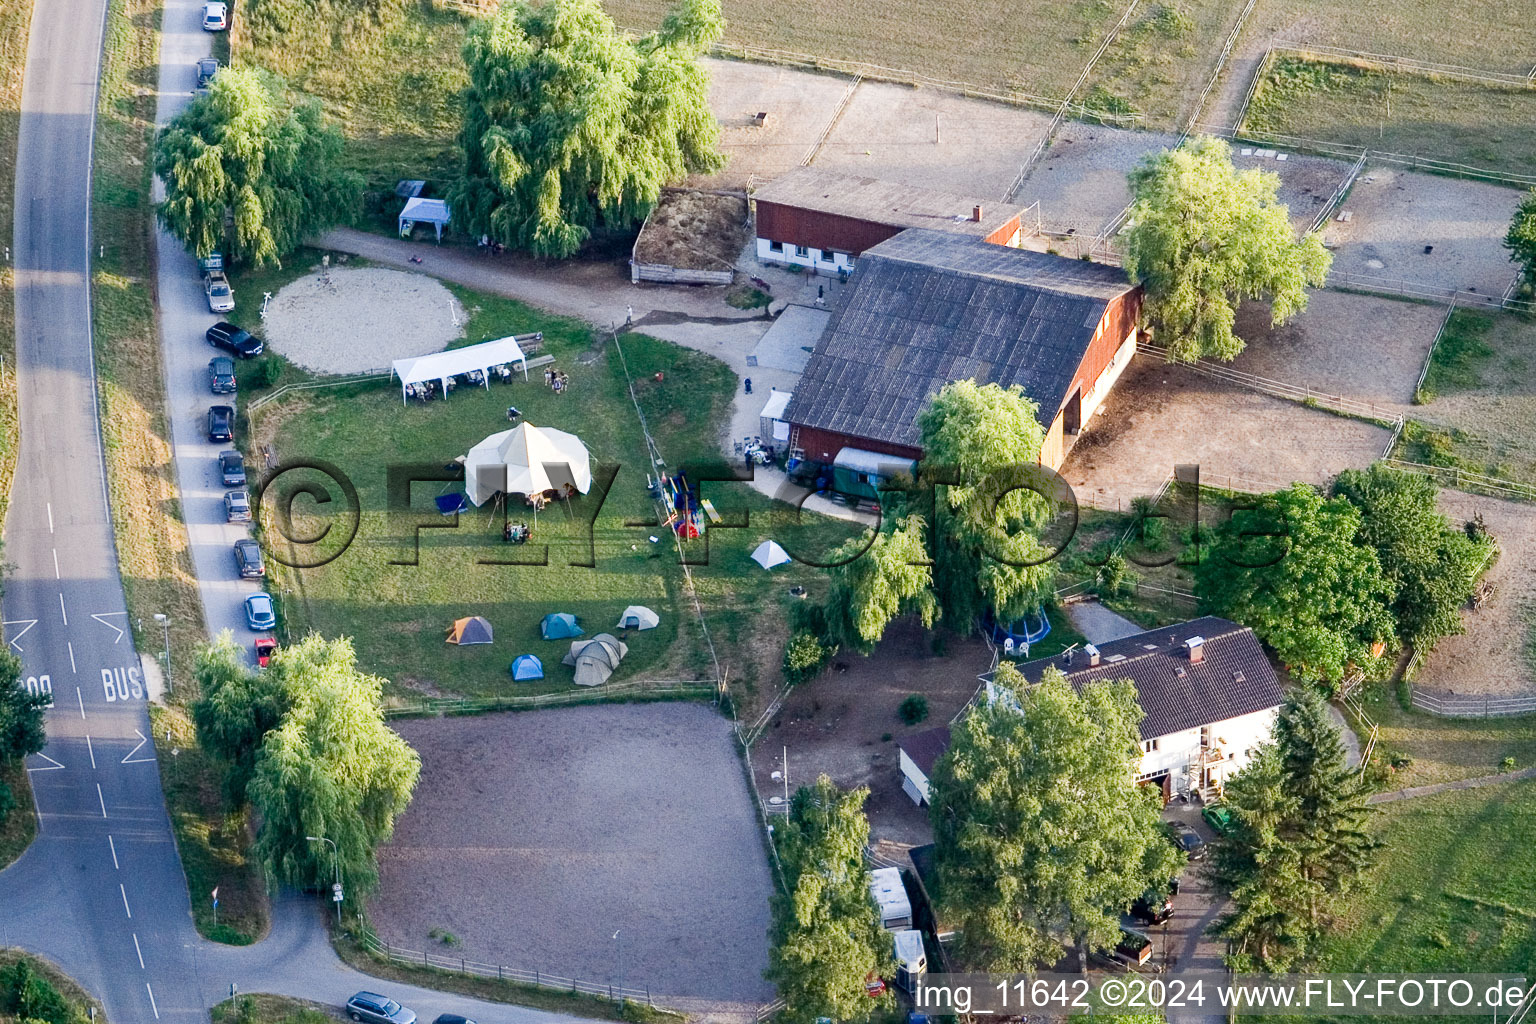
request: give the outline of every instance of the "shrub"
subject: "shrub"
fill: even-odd
[[[1505,772],[1510,772],[1515,770],[1517,766],[1516,758],[1507,755],[1501,762],[1501,770]]]
[[[786,681],[792,686],[806,682],[818,675],[837,648],[826,645],[812,632],[801,631],[792,635],[784,650],[783,671]]]
[[[1139,580],[1139,575],[1130,569],[1124,556],[1118,553],[1109,556],[1098,574],[1098,584],[1096,589],[1100,597],[1111,598],[1133,592]]]
[[[271,388],[280,377],[282,368],[278,360],[271,356],[266,356],[253,365],[251,377],[251,382],[254,387],[261,388]]]
[[[16,803],[15,798],[8,784],[0,781],[0,826],[4,825]]]
[[[929,706],[926,697],[918,694],[912,694],[903,700],[898,709],[898,715],[905,724],[914,725],[924,721],[929,715]]]
[[[30,1018],[50,1024],[78,1024],[83,1016],[68,1004],[64,998],[48,980],[35,971],[26,959],[17,961],[8,968],[0,969],[0,1012],[25,1020]]]

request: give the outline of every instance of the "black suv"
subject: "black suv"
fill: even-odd
[[[233,440],[234,418],[235,411],[232,406],[216,405],[209,408],[207,434],[209,442],[228,442]]]
[[[347,1001],[346,1010],[351,1020],[376,1024],[415,1024],[416,1016],[414,1012],[395,1001],[384,996],[369,992],[359,992]]]
[[[214,394],[234,394],[237,390],[237,384],[233,359],[223,356],[212,358],[208,365],[210,388]]]
[[[245,538],[235,542],[233,549],[235,562],[240,578],[259,578],[265,576],[265,569],[259,544],[253,539]]]
[[[219,458],[223,485],[229,487],[244,486],[246,482],[246,476],[242,454],[235,450],[220,451]]]
[[[219,62],[213,58],[202,58],[195,63],[196,85],[197,90],[204,90],[212,83],[219,69]]]
[[[215,324],[207,330],[205,337],[208,342],[216,347],[230,352],[242,358],[251,358],[262,354],[265,346],[248,332],[230,323],[221,321]]]

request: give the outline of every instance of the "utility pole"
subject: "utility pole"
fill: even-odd
[[[155,613],[153,617],[157,621],[161,623],[163,630],[164,656],[165,664],[165,680],[167,695],[173,690],[171,658],[168,633],[168,615],[163,613]]]
[[[333,887],[333,898],[336,908],[338,927],[342,922],[342,911],[341,906],[343,893],[339,863],[339,853],[335,843],[326,837],[306,836],[306,840],[310,842],[323,842],[329,844],[333,852],[334,875],[335,879]]]

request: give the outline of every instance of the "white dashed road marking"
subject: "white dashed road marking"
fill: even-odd
[[[97,783],[98,795],[101,807],[102,813],[104,820],[107,816],[107,812],[105,806],[104,797],[100,783]]]
[[[53,549],[52,553],[56,576],[56,580],[61,578],[60,569],[57,554],[57,550]]]
[[[96,770],[96,764],[94,760],[94,754],[92,742],[88,734],[85,736],[88,748],[88,752],[93,770]]]
[[[158,1020],[160,1016],[154,998],[152,989],[147,981],[146,984],[146,988],[148,992],[155,1019]]]
[[[63,621],[63,625],[67,627],[68,623],[67,612],[65,608],[64,596],[61,591],[59,598],[61,610],[61,614]]]
[[[115,869],[120,870],[120,867],[115,849],[115,843],[112,836],[109,834],[108,836],[111,853]]]
[[[133,936],[137,954],[141,969],[145,969],[145,964],[143,959],[142,952],[136,933],[134,933]]]
[[[129,919],[132,919],[131,909],[126,895],[126,891],[123,883],[120,883],[120,892],[122,896],[126,914]]]
[[[50,534],[54,533],[54,527],[51,509],[51,503],[46,503],[47,516]]]
[[[75,658],[72,647],[72,642],[67,642],[67,646],[71,664],[72,672],[78,674]]]
[[[80,687],[77,686],[77,699],[79,704],[82,720],[86,719],[86,715],[83,703],[83,696]],[[73,656],[71,650],[71,658]]]

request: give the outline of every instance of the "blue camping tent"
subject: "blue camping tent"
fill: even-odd
[[[467,499],[463,493],[457,492],[439,496],[434,499],[437,510],[444,516],[453,515],[467,509]]]
[[[514,681],[521,681],[538,680],[545,677],[541,660],[532,654],[523,654],[516,657],[509,667],[509,671]]]
[[[552,613],[545,616],[541,623],[541,634],[544,639],[562,639],[582,636],[583,632],[575,616],[569,613]]]

